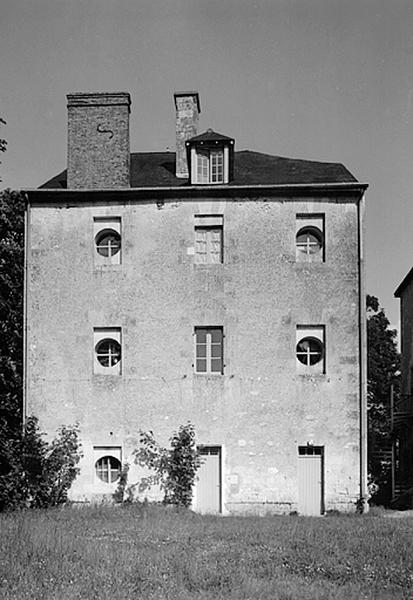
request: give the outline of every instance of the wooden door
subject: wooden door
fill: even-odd
[[[323,447],[318,446],[300,446],[298,458],[298,510],[299,514],[311,516],[318,516],[324,512],[324,486],[323,473],[324,451]]]
[[[198,479],[196,485],[196,499],[195,506],[196,510],[202,513],[220,513],[222,509],[221,491],[222,485],[221,481],[222,477],[221,470],[221,447],[217,446],[203,446],[199,448],[201,457],[202,464],[197,473]]]

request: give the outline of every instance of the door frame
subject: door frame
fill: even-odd
[[[297,490],[298,496],[297,509],[299,510],[300,501],[299,490],[300,485],[299,476],[299,462],[301,456],[320,456],[320,510],[319,514],[322,515],[325,513],[325,446],[321,445],[313,445],[308,444],[298,446],[297,465]]]
[[[217,443],[212,443],[202,444],[200,443],[196,445],[198,451],[204,448],[219,448],[220,466],[220,497],[219,499],[220,511],[215,514],[222,515],[228,512],[224,509],[225,505],[225,499],[224,486],[223,484],[224,480],[224,476],[225,452],[225,448],[223,444]],[[195,478],[193,489],[192,503],[191,508],[196,512],[198,512],[197,505],[197,479]]]

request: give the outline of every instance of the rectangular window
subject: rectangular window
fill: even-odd
[[[223,327],[195,327],[195,372],[209,374],[207,373],[223,374]]]
[[[325,258],[325,243],[324,220],[324,214],[296,214],[296,262],[324,262]]]
[[[121,375],[121,328],[115,327],[110,328],[94,328],[94,374],[117,375]]]
[[[308,445],[306,446],[300,446],[298,447],[299,453],[299,455],[303,455],[310,456],[317,455],[322,456],[323,454],[323,447],[319,446],[316,446]]]
[[[198,151],[197,170],[197,183],[209,183],[209,151]]]
[[[115,484],[120,475],[122,467],[122,450],[120,446],[94,446],[93,451],[94,457],[95,485],[101,487],[106,485],[104,484]]]
[[[212,215],[197,215],[195,218],[195,262],[198,264],[219,264],[223,262],[223,217]]]
[[[223,150],[217,151],[210,151],[211,173],[211,183],[222,183],[224,180],[223,176],[224,170],[224,163]]]
[[[326,367],[325,334],[325,327],[322,325],[297,325],[296,332],[296,359],[297,370],[302,373],[312,374],[317,373],[326,373]]]
[[[94,261],[96,266],[118,265],[121,264],[121,217],[94,217]]]
[[[223,149],[216,150],[202,149],[198,149],[196,153],[196,182],[201,184],[216,183],[224,183],[224,154]]]

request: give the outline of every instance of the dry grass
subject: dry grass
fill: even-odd
[[[0,599],[7,600],[43,599],[72,600],[79,599],[120,600],[144,598],[148,600],[228,600],[327,599],[358,600],[363,598],[386,599],[413,598],[413,519],[388,519],[381,516],[339,516],[320,518],[278,517],[253,518],[209,517],[157,507],[130,506],[124,507],[87,507],[25,512],[0,515]]]

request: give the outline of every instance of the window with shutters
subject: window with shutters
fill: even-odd
[[[223,220],[222,216],[206,215],[197,215],[195,218],[195,260],[196,264],[221,264],[223,261]]]
[[[203,374],[223,374],[223,327],[195,327],[195,372]]]

